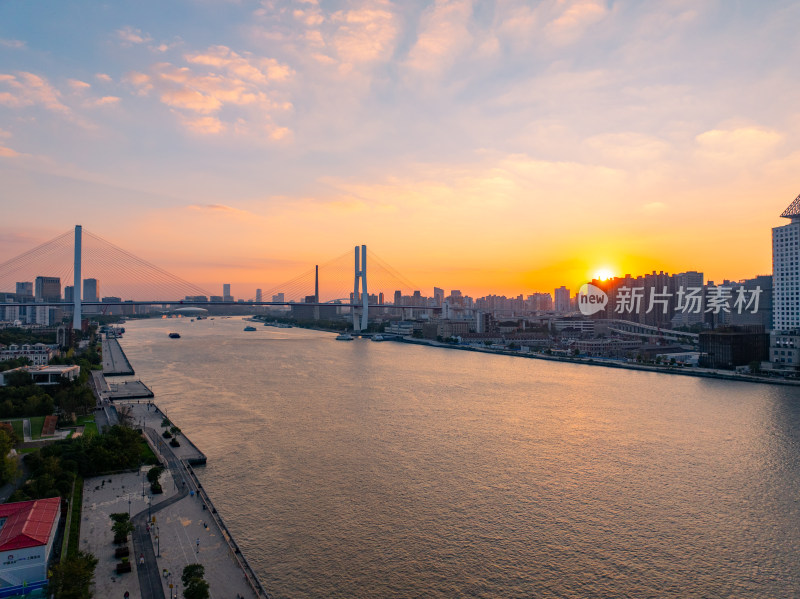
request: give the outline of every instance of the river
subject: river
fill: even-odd
[[[197,469],[203,484],[266,588],[277,598],[360,597],[368,598],[687,597],[800,597],[800,393],[798,389],[480,354],[391,342],[335,341],[333,333],[259,326],[247,333],[241,318],[194,321],[187,319],[129,321],[121,343],[136,373],[156,393],[156,401],[208,457],[208,465]]]

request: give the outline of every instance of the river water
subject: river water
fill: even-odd
[[[241,318],[128,321],[122,345],[139,378],[154,389],[156,401],[208,457],[208,465],[197,469],[203,484],[265,586],[276,598],[359,597],[391,598],[664,597],[799,597],[800,583],[800,393],[797,389],[612,369],[364,340],[340,343],[331,333],[260,326],[248,333]]]

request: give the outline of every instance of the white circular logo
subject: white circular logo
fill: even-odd
[[[594,314],[603,310],[608,303],[608,298],[605,292],[601,289],[589,283],[585,283],[579,290],[577,298],[579,310],[584,315],[588,316]]]

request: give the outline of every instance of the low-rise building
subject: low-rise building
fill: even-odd
[[[20,593],[41,588],[47,584],[47,567],[53,552],[55,536],[61,513],[61,499],[56,497],[47,499],[11,503],[0,505],[0,593],[4,596],[8,596],[18,590]]]
[[[75,380],[80,374],[80,367],[77,365],[48,365],[44,366],[26,366],[0,372],[0,386],[6,386],[10,374],[21,371],[28,372],[31,376],[34,383],[38,385],[57,385],[63,380]]]
[[[780,369],[795,369],[800,368],[800,331],[779,331],[775,330],[770,333],[770,337],[769,360],[772,364],[773,368]]]
[[[5,348],[0,349],[0,361],[4,361],[21,358],[27,358],[35,366],[47,365],[52,358],[59,353],[54,347],[40,343],[32,344],[12,344]]]
[[[622,357],[639,349],[643,343],[639,340],[630,340],[612,338],[608,339],[588,339],[576,340],[573,345],[573,348],[578,350],[581,354],[591,356],[616,357]]]

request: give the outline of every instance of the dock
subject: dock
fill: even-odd
[[[102,348],[103,370],[104,376],[131,376],[135,374],[134,370],[129,362],[118,341],[117,338],[105,336],[102,340]]]

